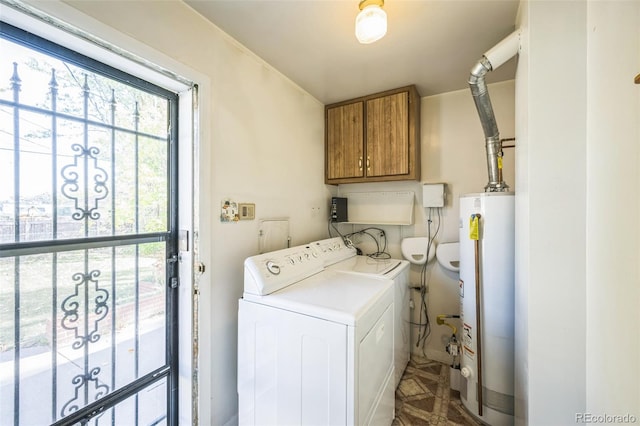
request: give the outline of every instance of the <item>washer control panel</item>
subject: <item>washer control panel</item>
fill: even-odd
[[[337,237],[318,241],[303,245],[262,254],[250,257],[245,260],[244,283],[244,292],[250,294],[264,296],[288,286],[319,272],[329,265],[356,255],[355,248],[346,246],[341,237]]]
[[[318,252],[323,261],[325,267],[357,255],[357,250],[353,247],[348,247],[340,236],[333,238],[316,241],[309,244],[312,247]]]
[[[264,296],[274,292],[310,276],[322,270],[323,264],[315,248],[308,245],[279,250],[250,257],[245,260],[244,285],[245,293]]]

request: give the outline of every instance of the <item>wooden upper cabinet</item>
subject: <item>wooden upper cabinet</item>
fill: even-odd
[[[329,184],[420,179],[420,142],[419,137],[420,99],[414,85],[325,106],[325,125],[325,183]]]
[[[326,174],[327,179],[359,178],[364,176],[363,161],[364,157],[363,148],[363,116],[364,106],[363,102],[350,103],[326,110],[326,151],[333,154],[325,156]]]
[[[408,119],[409,115],[408,106],[408,92],[399,93],[368,100],[366,121],[367,125],[366,138],[367,166],[367,177],[373,177],[407,175],[409,171],[409,155]]]

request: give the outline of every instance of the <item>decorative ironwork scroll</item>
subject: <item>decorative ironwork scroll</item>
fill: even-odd
[[[74,391],[74,397],[64,404],[60,412],[60,417],[64,417],[76,411],[80,408],[81,400],[80,391],[83,387],[88,386],[91,381],[94,385],[94,391],[93,400],[95,401],[109,393],[109,386],[100,382],[98,377],[101,371],[100,367],[95,367],[86,374],[80,374],[75,376],[72,380],[72,384],[75,386]]]
[[[63,317],[61,321],[61,326],[65,329],[74,331],[75,340],[72,346],[75,349],[83,348],[84,344],[97,342],[100,338],[98,327],[98,323],[107,316],[109,309],[107,302],[109,295],[108,291],[100,287],[97,278],[100,274],[99,270],[94,270],[87,274],[79,273],[73,274],[73,280],[76,281],[75,292],[63,300],[61,308],[64,313]],[[89,282],[94,283],[94,296],[95,307],[90,315],[89,305],[84,305],[84,321],[80,321],[80,307],[84,304],[84,300],[89,301]],[[85,326],[84,335],[79,331],[81,324]],[[80,291],[81,287],[85,287],[82,295]],[[90,327],[90,320],[94,323]]]
[[[69,199],[74,200],[74,203],[76,211],[71,215],[74,220],[81,220],[85,218],[96,220],[100,218],[100,214],[98,211],[98,202],[108,196],[108,188],[106,184],[108,177],[107,172],[102,168],[98,166],[98,155],[100,151],[97,147],[91,147],[85,148],[79,144],[72,144],[72,150],[76,152],[73,163],[69,164],[62,168],[61,173],[64,180],[62,187],[62,194]],[[80,179],[81,175],[85,177],[84,188],[80,187]],[[89,185],[89,178],[93,178],[93,187]],[[82,157],[84,159],[83,164],[79,164]],[[79,205],[83,201],[84,208]],[[89,193],[91,188],[94,193]]]

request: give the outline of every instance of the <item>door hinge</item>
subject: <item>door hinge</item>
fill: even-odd
[[[176,277],[174,277],[170,279],[170,287],[173,289],[177,288],[179,285],[179,279]]]

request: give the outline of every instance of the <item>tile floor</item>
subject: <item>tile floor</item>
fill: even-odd
[[[411,360],[396,391],[396,417],[391,426],[410,426],[433,425],[441,426],[450,425],[460,425],[471,426],[482,425],[467,413],[462,405],[458,391],[451,390],[449,384],[449,366],[438,362],[412,355]]]

